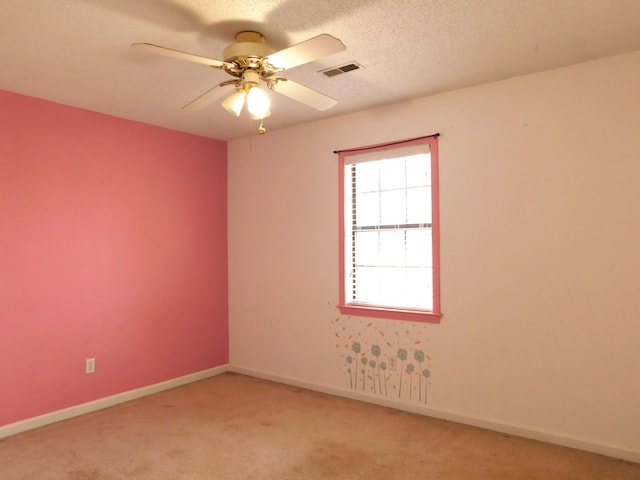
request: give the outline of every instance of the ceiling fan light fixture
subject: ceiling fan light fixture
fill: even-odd
[[[250,115],[251,119],[254,120],[262,120],[270,116],[271,115],[271,111],[269,109],[268,111],[263,114],[264,115],[259,116],[251,114]]]
[[[221,104],[228,112],[238,117],[239,117],[245,102],[248,93],[244,89],[240,89],[228,96]]]
[[[247,103],[248,109],[253,118],[265,118],[270,112],[270,102],[266,93],[257,86],[253,86],[249,88],[247,95]]]

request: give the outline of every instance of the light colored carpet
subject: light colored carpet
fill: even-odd
[[[501,434],[229,373],[4,439],[0,441],[0,480],[112,480],[131,479],[148,480],[307,479],[383,479],[442,480],[455,479],[640,480],[640,465],[593,454]]]

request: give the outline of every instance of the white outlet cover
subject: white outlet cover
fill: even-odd
[[[89,374],[90,373],[94,373],[95,371],[95,358],[87,358],[85,364],[85,373]]]

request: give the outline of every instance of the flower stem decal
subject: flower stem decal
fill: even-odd
[[[387,366],[386,362],[380,362],[379,365],[379,370],[380,368],[383,372],[384,381],[385,391],[385,395],[388,396],[387,388],[386,373]],[[379,392],[382,393],[382,392],[383,391]]]
[[[353,342],[352,346],[352,350],[356,355],[356,360],[357,358],[357,354],[359,354],[361,350],[361,344],[357,342]],[[358,380],[357,376],[358,372],[358,368],[357,364],[354,365],[355,375],[354,386],[358,387],[357,386]]]
[[[427,403],[427,396],[428,380],[430,376],[430,370],[428,369],[424,369],[422,372],[422,376],[424,376],[426,380],[425,381],[425,396],[424,401],[426,405]]]
[[[377,360],[381,353],[381,349],[379,345],[373,345],[371,348],[371,352],[373,356],[375,356]],[[379,392],[382,393],[380,374],[380,365],[378,361],[378,380]],[[375,390],[375,379],[374,381],[374,392]]]
[[[376,362],[375,360],[370,360],[369,363],[370,368],[371,366],[372,372],[372,381],[373,385],[374,393],[377,393],[376,390],[375,374]]]
[[[410,383],[409,388],[409,399],[413,398],[412,397],[412,380],[414,369],[414,365],[411,363],[409,363],[406,368],[407,373],[409,376]]]
[[[419,364],[418,369],[420,372],[421,368],[421,365],[425,358],[424,352],[421,350],[416,350],[414,353],[414,358]],[[419,395],[419,401],[421,401],[421,380],[422,376],[419,375],[419,389],[418,387]]]
[[[353,387],[352,370],[351,367],[348,367],[347,370],[348,374],[349,372],[350,388],[354,388]],[[349,365],[351,365],[353,361],[353,357],[349,355],[349,356],[346,357],[346,360]]]
[[[402,388],[402,384],[404,365],[404,361],[405,361],[407,357],[407,353],[406,349],[399,348],[397,353],[397,357],[401,360],[400,379],[399,386],[399,399],[401,396]]]
[[[363,366],[361,373],[362,373],[362,380],[363,386],[362,384],[362,389],[365,390],[366,370],[366,368],[368,361],[366,357],[362,357],[361,360],[361,362]]]

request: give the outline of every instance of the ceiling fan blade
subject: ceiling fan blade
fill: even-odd
[[[185,52],[147,43],[135,43],[130,46],[136,49],[183,60],[194,62],[218,68],[226,69],[227,68],[233,68],[235,65],[231,63],[221,61]]]
[[[203,109],[211,105],[223,95],[226,93],[224,86],[232,84],[236,84],[239,82],[236,80],[229,81],[223,82],[222,83],[214,87],[181,108],[187,111],[194,111]]]
[[[327,34],[322,34],[287,48],[274,53],[266,57],[267,61],[273,66],[279,69],[287,69],[313,61],[317,60],[326,56],[346,50],[346,46],[339,39]]]
[[[318,110],[326,110],[337,104],[337,100],[317,91],[293,81],[286,79],[278,79],[277,83],[273,86],[273,90],[288,97],[314,108]]]

